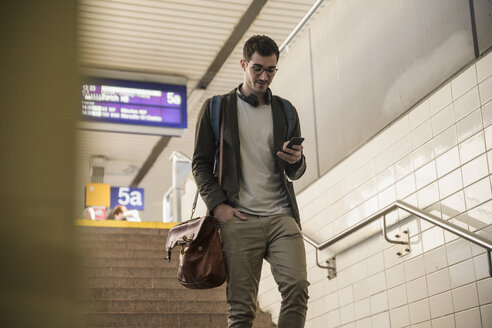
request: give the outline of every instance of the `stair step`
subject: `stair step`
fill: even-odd
[[[163,229],[141,228],[117,227],[100,227],[80,226],[76,226],[77,233],[84,234],[93,234],[91,235],[100,234],[108,234],[112,235],[117,234],[140,235],[167,235],[169,229]]]
[[[211,301],[207,300],[182,302],[176,301],[169,301],[137,300],[133,301],[129,300],[102,300],[100,301],[95,301],[91,304],[92,312],[97,313],[105,312],[116,313],[127,313],[131,312],[140,313],[155,313],[159,312],[172,313],[218,313],[225,314],[227,311],[227,301]]]
[[[153,277],[147,278],[137,277],[139,278],[105,277],[87,277],[83,280],[85,286],[89,288],[153,288],[166,288],[173,289],[184,288],[179,283],[176,278],[159,278]]]
[[[133,327],[152,328],[163,327],[167,328],[182,327],[218,327],[222,328],[227,326],[227,317],[225,314],[179,313],[147,313],[143,314],[139,313],[87,313],[87,321],[89,325],[93,324],[97,324],[97,327]]]
[[[218,288],[202,290],[192,290],[182,287],[174,289],[164,288],[85,288],[81,291],[86,300],[154,300],[183,302],[184,301],[226,301],[225,288],[225,284]]]
[[[88,248],[82,249],[79,248],[79,255],[84,258],[140,258],[152,259],[159,258],[163,258],[167,256],[167,254],[164,250],[164,246],[159,249],[155,250],[143,250],[121,249],[92,249]],[[175,254],[178,255],[178,253]]]
[[[82,246],[89,245],[96,243],[109,242],[128,242],[151,243],[158,243],[165,244],[167,240],[167,235],[157,235],[123,234],[113,234],[115,235],[107,234],[97,234],[81,233],[77,233],[77,244]]]
[[[110,277],[135,278],[155,277],[164,278],[175,278],[177,274],[177,268],[171,265],[168,267],[109,267],[105,266],[87,267],[84,270],[84,277]]]
[[[163,253],[161,258],[85,258],[81,259],[81,262],[84,267],[105,266],[112,267],[153,267],[162,268],[177,267],[177,259],[173,259],[170,264],[164,260],[165,255]]]
[[[166,242],[166,238],[161,241],[151,241],[143,239],[144,240],[124,240],[120,241],[108,240],[92,240],[89,242],[85,242],[79,243],[78,248],[82,250],[87,249],[95,250],[102,249],[127,250],[160,250],[164,251]]]
[[[86,316],[88,325],[93,328],[100,327],[131,327],[154,328],[161,327],[165,328],[184,327],[222,328],[227,327],[227,317],[226,313],[198,313],[194,312],[178,313],[115,313],[109,312],[107,313],[87,313]],[[275,328],[276,326],[271,322],[270,315],[262,313],[258,313],[254,321],[253,328]]]

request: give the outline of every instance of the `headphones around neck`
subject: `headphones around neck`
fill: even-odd
[[[240,84],[237,89],[237,93],[238,97],[250,105],[254,107],[258,107],[259,105],[259,101],[256,95],[252,94],[245,96],[240,91],[242,84]],[[271,102],[272,94],[270,88],[268,88],[264,95],[264,100],[266,105],[269,105]]]

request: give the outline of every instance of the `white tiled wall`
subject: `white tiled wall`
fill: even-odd
[[[468,229],[492,239],[492,53],[468,68],[425,100],[308,188],[298,196],[304,233],[320,243],[397,200],[402,200]],[[331,281],[326,278],[327,271],[316,266],[314,249],[306,243],[310,285],[310,299],[306,327],[492,327],[492,280],[488,274],[487,255],[483,249],[425,222],[398,211],[387,219],[392,225],[390,233],[410,228],[412,253],[401,258],[396,255],[396,246],[386,243],[380,233],[380,224],[374,224],[365,229],[353,245],[337,254],[337,277]],[[260,286],[259,302],[262,309],[272,313],[274,320],[278,317],[280,298],[268,265],[265,265]]]

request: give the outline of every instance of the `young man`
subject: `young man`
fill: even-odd
[[[263,259],[268,261],[282,297],[282,303],[278,324],[279,328],[304,327],[308,296],[308,285],[304,244],[300,230],[299,213],[292,184],[287,178],[294,180],[302,176],[306,168],[302,145],[296,145],[291,148],[286,148],[288,123],[279,97],[273,96],[269,88],[277,70],[279,51],[275,42],[267,36],[253,36],[244,45],[243,58],[240,62],[244,75],[244,82],[222,98],[225,106],[222,186],[218,185],[217,178],[213,171],[215,159],[215,139],[210,117],[210,99],[205,102],[200,112],[196,128],[195,145],[192,164],[193,174],[201,195],[209,210],[219,221],[227,272],[227,295],[229,328],[251,327],[255,316],[257,294]],[[295,116],[294,136],[300,137],[301,132],[297,112],[293,109]]]

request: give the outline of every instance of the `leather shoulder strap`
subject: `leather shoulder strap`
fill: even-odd
[[[219,165],[218,174],[219,172],[218,179],[218,183],[220,187],[222,184],[222,179],[223,159],[223,142],[225,114],[225,100],[224,102],[222,98],[221,111],[220,135],[219,148]]]
[[[225,110],[225,101],[223,100],[223,96],[212,96],[210,107],[212,127],[214,129],[215,139],[216,146],[219,145],[219,147],[216,152],[216,160],[217,162],[217,151],[218,153],[218,166],[215,162],[215,167],[218,168],[218,183],[220,187],[222,183],[223,154],[223,136],[224,132]],[[191,216],[192,220],[195,211],[199,194],[199,190],[197,189],[192,207]],[[216,129],[215,126],[217,126],[217,131],[219,131],[218,126],[220,120],[220,131],[219,136],[215,133]]]

